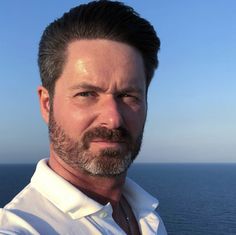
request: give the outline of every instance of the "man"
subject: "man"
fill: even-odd
[[[101,1],[95,1],[72,9],[61,17],[49,25],[44,32],[40,42],[38,59],[42,84],[38,89],[42,117],[49,127],[50,147],[50,158],[39,162],[30,184],[7,205],[0,213],[0,234],[127,234],[131,235],[146,234],[155,234],[162,235],[166,233],[163,223],[156,213],[157,201],[132,181],[125,176],[130,165],[136,157],[140,149],[147,110],[147,91],[155,69],[158,65],[157,54],[160,46],[160,42],[152,26],[146,20],[141,18],[133,9],[119,2]]]

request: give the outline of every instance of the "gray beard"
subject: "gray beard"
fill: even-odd
[[[90,175],[108,177],[115,177],[127,171],[129,167],[139,153],[141,147],[143,132],[143,128],[138,138],[134,142],[131,137],[131,136],[126,129],[122,128],[111,130],[104,127],[97,127],[90,130],[86,132],[80,141],[76,141],[67,135],[63,129],[55,120],[52,111],[49,117],[49,137],[54,151],[60,159],[62,159],[65,163],[71,167],[76,170],[81,170]],[[90,143],[93,138],[101,138],[105,140],[114,141],[120,141],[125,142],[127,148],[123,151],[113,148],[108,148],[102,149],[99,153],[95,154],[90,151],[89,148]]]

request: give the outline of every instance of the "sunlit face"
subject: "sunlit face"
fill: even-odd
[[[145,75],[143,61],[141,54],[134,48],[126,44],[108,40],[95,39],[97,40],[81,40],[75,41],[69,44],[67,54],[67,60],[62,74],[56,83],[53,104],[50,111],[49,124],[49,130],[52,149],[56,157],[61,159],[74,169],[83,171],[93,175],[110,176],[118,175],[126,171],[138,153],[140,148],[146,116],[146,90]]]

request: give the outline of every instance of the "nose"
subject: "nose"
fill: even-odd
[[[106,97],[106,98],[101,104],[99,112],[100,113],[99,118],[100,125],[106,127],[110,129],[116,129],[122,126],[123,124],[123,114],[121,105],[119,104],[119,100],[114,97],[112,95],[108,97]]]

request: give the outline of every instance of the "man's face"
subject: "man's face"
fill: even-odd
[[[146,117],[146,87],[143,60],[140,53],[132,47],[126,44],[108,40],[95,39],[97,40],[81,40],[75,41],[69,44],[67,52],[67,59],[62,74],[56,83],[53,103],[51,106],[49,120],[49,131],[52,149],[53,153],[74,169],[83,171],[89,174],[104,176],[113,176],[118,175],[126,171],[138,153],[141,145],[144,125]]]

